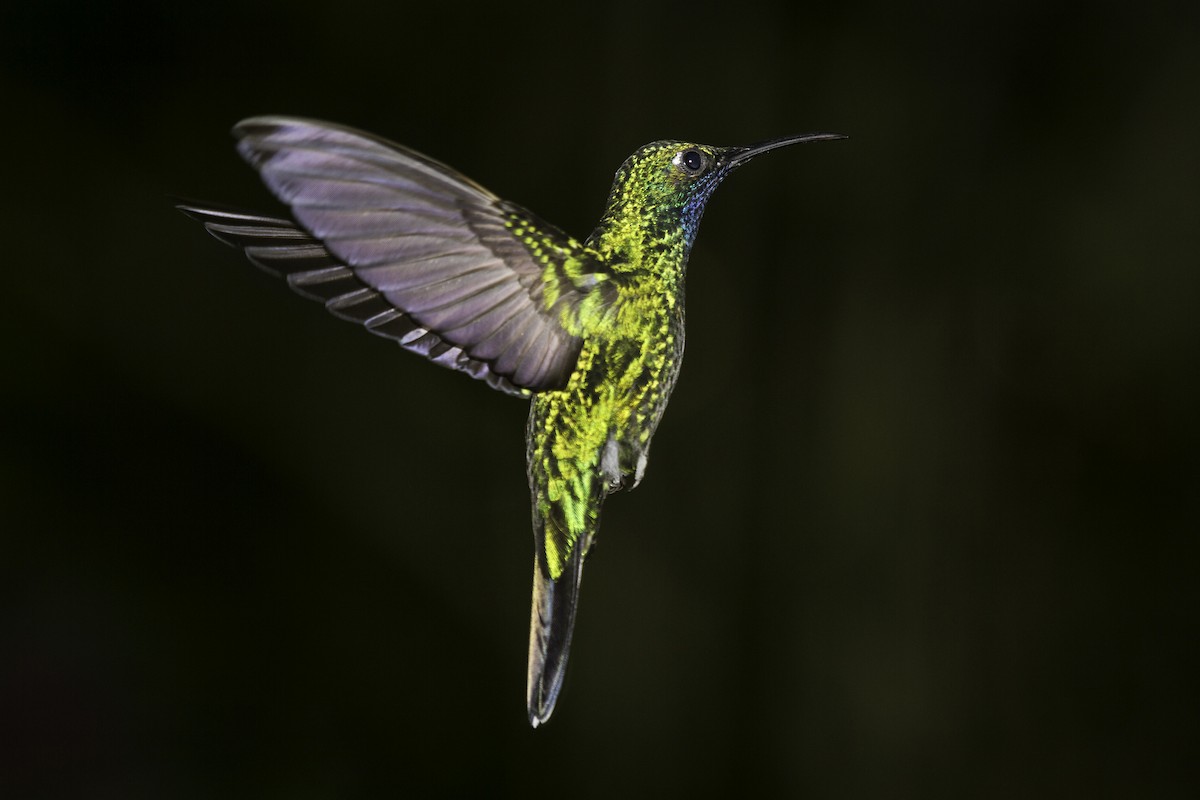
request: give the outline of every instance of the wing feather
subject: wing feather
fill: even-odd
[[[526,397],[529,390],[493,369],[487,361],[474,358],[415,321],[411,316],[387,302],[379,292],[366,285],[347,267],[334,258],[323,245],[290,221],[190,202],[177,205],[182,212],[205,225],[218,239],[244,250],[252,262],[271,273],[285,277],[292,288],[302,295],[321,302],[336,316],[363,324],[372,333],[395,340],[404,348],[443,366],[462,371],[505,393]]]
[[[296,222],[198,205],[180,206],[222,240],[242,248],[256,265],[285,276],[294,290],[325,303],[330,311],[444,365],[459,369],[513,394],[562,387],[574,368],[582,341],[564,327],[564,318],[592,292],[605,292],[601,302],[612,302],[611,284],[587,273],[599,270],[582,246],[556,229],[437,161],[386,140],[331,124],[291,118],[267,117],[246,120],[234,128],[240,154],[258,170],[269,189],[290,208]],[[513,234],[512,229],[539,231],[534,245]]]

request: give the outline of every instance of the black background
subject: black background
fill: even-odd
[[[6,797],[334,798],[427,795],[942,797],[1182,797],[1195,790],[1197,590],[1197,301],[1200,297],[1200,24],[1195,6],[1168,12],[1128,3],[965,3],[907,8],[894,3],[487,5],[338,2],[87,3],[49,0],[0,10],[4,304],[0,324],[0,793]],[[663,137],[738,144],[794,132],[830,130],[853,137],[765,156],[731,178],[712,200],[690,267],[688,357],[642,488],[611,499],[587,575],[571,671],[555,718],[531,731],[523,709],[531,549],[523,458],[526,405],[406,354],[294,296],[170,208],[169,194],[277,209],[227,135],[236,120],[264,112],[314,116],[364,128],[427,152],[582,237],[598,217],[613,170],[639,144]]]

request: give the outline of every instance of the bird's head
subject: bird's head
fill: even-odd
[[[706,204],[715,189],[730,172],[759,155],[789,145],[811,141],[846,138],[840,135],[819,133],[784,137],[749,146],[720,147],[673,140],[658,141],[641,147],[627,159],[617,171],[609,197],[606,217],[613,219],[632,217],[641,221],[641,225],[663,233],[682,232],[686,248],[690,249]]]

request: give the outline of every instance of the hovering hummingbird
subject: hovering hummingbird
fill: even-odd
[[[638,485],[645,472],[651,441],[677,379],[684,348],[684,271],[707,200],[727,174],[760,154],[793,144],[846,137],[824,133],[789,136],[746,147],[719,147],[663,140],[641,147],[617,170],[604,215],[583,243],[437,161],[405,147],[350,128],[297,118],[257,117],[234,127],[238,151],[258,172],[271,192],[290,209],[290,218],[251,214],[195,202],[177,206],[220,240],[242,249],[253,263],[284,278],[298,293],[324,303],[328,310],[437,363],[464,372],[505,393],[532,399],[526,439],[535,546],[527,686],[528,715],[534,728],[549,719],[560,691],[570,648],[584,561],[597,533],[601,507],[608,494]]]

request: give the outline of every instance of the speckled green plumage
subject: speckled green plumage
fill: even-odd
[[[579,356],[566,386],[534,395],[527,433],[528,472],[532,497],[536,548],[529,657],[528,702],[531,722],[536,726],[550,715],[561,685],[570,644],[584,559],[597,533],[602,504],[609,493],[640,482],[647,462],[650,445],[678,376],[684,348],[684,280],[687,260],[707,198],[748,149],[717,148],[666,140],[639,149],[617,172],[605,214],[584,246],[569,248],[559,270],[547,268],[542,278],[556,286],[567,280],[574,286],[604,287],[561,314],[562,326],[583,340]],[[543,295],[549,300],[557,295],[549,286]],[[685,157],[696,162],[693,170],[682,161]]]
[[[532,398],[526,440],[535,545],[527,685],[528,718],[535,727],[550,717],[559,694],[570,648],[584,559],[597,534],[602,503],[610,493],[641,482],[653,437],[678,376],[684,347],[684,281],[686,264],[706,202],[726,175],[758,154],[792,143],[841,137],[824,134],[788,137],[749,147],[714,147],[664,140],[640,148],[618,169],[603,216],[590,237],[582,243],[440,163],[397,144],[341,126],[296,118],[264,117],[244,121],[235,128],[239,150],[291,212],[291,220],[196,204],[179,206],[221,240],[242,248],[254,263],[283,276],[300,293],[323,302],[330,311],[437,363],[466,373],[507,394]]]
[[[636,486],[652,438],[678,374],[684,345],[683,278],[690,244],[677,220],[688,193],[674,177],[671,162],[682,143],[661,143],[641,149],[618,173],[605,217],[585,246],[570,242],[560,265],[548,265],[544,278],[550,286],[566,280],[577,286],[606,284],[607,292],[592,291],[585,302],[562,313],[562,326],[584,340],[576,366],[564,388],[535,395],[528,430],[528,465],[535,512],[547,529],[543,545],[551,579],[560,578],[576,547],[594,535],[604,496],[631,481]],[[615,458],[603,465],[606,447]],[[548,287],[547,302],[557,294]]]

